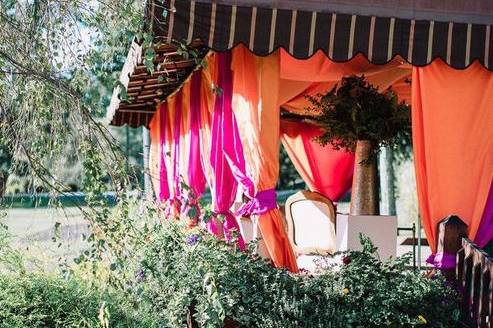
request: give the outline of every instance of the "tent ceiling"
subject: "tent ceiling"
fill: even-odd
[[[346,62],[358,54],[362,54],[374,64],[385,64],[397,56],[416,66],[427,65],[436,58],[440,58],[454,68],[463,69],[476,60],[489,70],[493,69],[493,1],[489,0],[371,0],[363,2],[355,0],[202,0],[198,1],[184,0],[171,0],[163,2],[159,0],[150,0],[147,9],[147,26],[152,29],[158,40],[168,42],[172,40],[197,45],[202,44],[215,51],[226,51],[239,44],[244,44],[257,55],[264,56],[282,47],[295,58],[303,59],[311,57],[317,50],[322,51],[333,61]],[[156,82],[158,72],[151,75],[142,67],[142,49],[134,45],[130,52],[121,80],[132,98],[129,103],[123,103],[118,98],[119,89],[115,91],[107,116],[113,125],[129,124],[133,126],[147,125],[152,117],[156,102],[162,101],[177,88],[195,66],[194,62],[179,56],[174,46],[168,45],[157,50],[159,59],[170,63],[165,67],[175,71],[165,85]]]
[[[379,0],[369,0],[365,1],[357,0],[201,0],[201,2],[215,2],[218,4],[233,5],[251,7],[255,6],[268,8],[291,9],[322,12],[331,12],[360,15],[386,17],[395,17],[409,19],[423,20],[448,21],[479,24],[492,24],[493,20],[493,2],[489,0]]]
[[[440,58],[454,68],[463,69],[477,59],[485,68],[493,68],[493,54],[491,25],[455,22],[451,20],[417,20],[400,17],[409,10],[404,5],[432,5],[431,1],[399,1],[404,7],[396,9],[397,1],[386,0],[387,8],[393,8],[396,15],[392,17],[355,14],[362,8],[354,5],[352,14],[323,11],[299,10],[249,6],[238,6],[213,2],[184,0],[170,0],[169,24],[154,24],[156,34],[166,40],[182,40],[188,43],[200,38],[209,48],[218,51],[226,51],[240,44],[246,44],[256,55],[265,56],[279,48],[283,48],[296,58],[305,59],[313,55],[317,50],[321,50],[332,60],[345,63],[359,53],[364,54],[370,62],[377,64],[387,63],[398,54],[414,66],[425,66],[436,58]],[[481,10],[481,7],[467,6],[468,1],[450,1],[443,1],[451,6],[456,3],[457,8]],[[491,5],[484,2],[485,12],[493,7],[493,1]],[[320,6],[321,1],[306,1],[311,4]],[[413,7],[414,16],[421,12]],[[452,18],[444,11],[444,18]],[[371,1],[383,4],[384,0]],[[436,5],[434,10],[439,10],[440,6]],[[487,23],[492,22],[493,14]],[[326,7],[330,9],[330,0]],[[352,3],[346,0],[341,2]],[[472,18],[480,15],[471,15]]]

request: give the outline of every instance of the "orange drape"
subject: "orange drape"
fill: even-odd
[[[168,183],[171,199],[178,194],[174,187],[174,178],[173,174],[175,169],[174,161],[176,148],[174,139],[177,131],[179,136],[178,159],[176,168],[181,181],[188,183],[188,163],[190,147],[190,84],[188,80],[184,84],[181,90],[167,99],[167,103],[158,105],[155,113],[149,125],[151,137],[149,168],[155,193],[160,195],[160,183]],[[161,157],[164,157],[167,171],[167,177],[160,177],[160,165]],[[181,97],[181,117],[177,126],[175,120],[177,113],[177,98]],[[165,129],[165,139],[163,143],[161,140],[161,131]],[[165,118],[161,120],[163,114]],[[166,123],[162,126],[163,121]]]
[[[256,193],[266,190],[275,188],[277,182],[279,170],[279,139],[280,119],[279,96],[279,52],[267,57],[257,57],[252,54],[243,46],[239,46],[232,51],[233,89],[233,109],[237,120],[240,136],[244,151],[248,172],[254,182]],[[258,224],[270,256],[276,266],[289,268],[293,272],[298,271],[295,257],[286,234],[284,223],[277,208],[258,216]]]
[[[412,83],[412,100],[413,142],[419,203],[424,227],[432,249],[436,250],[436,231],[438,222],[449,214],[456,214],[469,225],[469,238],[475,238],[493,177],[493,74],[476,63],[464,70],[454,70],[439,59],[427,66],[413,68]]]
[[[190,90],[191,84],[189,79],[183,86],[181,91],[182,93],[182,106],[180,124],[179,128],[180,138],[179,145],[180,143],[179,162],[179,170],[180,180],[186,182],[190,187],[191,183],[188,181],[189,175],[188,176],[190,154],[191,138],[190,132],[191,128],[190,101]]]
[[[355,56],[351,61],[347,62],[339,63],[331,61],[323,52],[319,51],[311,58],[304,60],[300,60],[292,57],[285,51],[280,49],[280,75],[282,86],[281,91],[282,107],[289,111],[299,113],[305,113],[307,107],[311,107],[311,104],[306,97],[308,95],[315,96],[320,93],[324,93],[329,90],[345,76],[353,74],[359,75],[364,74],[368,81],[382,90],[384,90],[394,85],[398,87],[396,91],[400,98],[404,100],[409,100],[408,94],[410,89],[409,84],[402,83],[405,79],[411,75],[411,66],[406,63],[400,58],[396,58],[384,65],[377,65],[369,63],[362,55]],[[294,95],[290,88],[286,88],[285,85],[289,86],[288,82],[299,88],[304,82],[306,87],[295,94]],[[285,95],[287,92],[291,97]]]
[[[205,177],[210,188],[213,189],[213,172],[210,160],[210,156],[212,143],[211,129],[212,123],[211,125],[214,100],[214,95],[212,91],[212,87],[215,77],[216,63],[214,54],[209,54],[206,59],[208,64],[200,70],[202,75],[201,82],[201,107],[200,118],[201,120],[199,129],[201,142],[200,144],[201,148],[201,159]]]
[[[160,194],[160,189],[159,182],[160,184],[159,164],[161,147],[160,144],[160,134],[161,128],[159,123],[160,121],[160,111],[159,109],[160,105],[157,105],[157,108],[153,117],[149,124],[150,136],[151,141],[149,157],[149,172],[151,179],[153,188],[156,196]]]

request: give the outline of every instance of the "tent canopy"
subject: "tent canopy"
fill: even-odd
[[[334,12],[348,14],[385,17],[396,17],[408,19],[446,21],[451,21],[459,23],[491,24],[493,15],[493,4],[487,0],[443,0],[439,1],[433,0],[371,0],[363,2],[359,0],[250,0],[198,0],[201,2],[216,2],[217,4],[232,5],[247,7],[259,7],[324,12]]]
[[[177,42],[202,46],[217,51],[225,51],[244,43],[255,55],[266,56],[281,47],[296,59],[305,59],[311,57],[319,50],[334,62],[346,62],[360,54],[374,64],[386,64],[398,56],[414,66],[425,66],[438,57],[455,69],[464,69],[477,60],[483,67],[491,70],[493,66],[493,35],[490,25],[493,21],[493,2],[486,0],[446,0],[442,1],[420,0],[372,0],[364,3],[354,0],[309,0],[297,1],[221,0],[213,1],[169,0],[163,5],[161,1],[152,0],[147,3],[146,24],[158,40],[168,44],[157,50],[156,67],[159,63],[166,62],[150,74],[142,63],[142,48],[137,44],[133,45],[120,81],[128,88],[130,100],[123,102],[118,98],[119,88],[115,89],[113,99],[108,111],[108,120],[114,125],[147,126],[158,103],[166,99],[189,75],[196,64],[193,60],[184,58],[176,52]],[[171,79],[165,83],[157,83],[158,75],[169,75],[168,70],[171,74]]]

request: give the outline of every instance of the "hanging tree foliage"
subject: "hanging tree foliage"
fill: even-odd
[[[381,146],[395,146],[403,143],[402,138],[409,139],[410,133],[410,108],[403,102],[399,103],[396,95],[390,89],[382,92],[366,81],[365,76],[352,76],[342,78],[340,85],[336,85],[325,94],[319,94],[315,97],[307,97],[313,106],[309,109],[315,114],[314,119],[322,128],[324,133],[316,139],[323,145],[331,144],[335,149],[343,149],[354,152],[357,140],[366,140],[371,142],[374,156]]]
[[[131,41],[136,37],[145,44],[152,42],[152,36],[143,33],[144,2],[133,0],[100,0],[96,1],[70,0],[52,0],[10,1],[0,1],[0,119],[0,141],[2,156],[9,160],[9,166],[0,168],[12,172],[20,165],[28,167],[29,173],[38,184],[55,196],[69,189],[60,176],[61,169],[81,162],[82,170],[81,182],[89,206],[80,208],[95,233],[87,237],[92,247],[76,260],[97,260],[107,256],[109,261],[117,263],[126,257],[124,245],[129,238],[133,238],[132,225],[126,209],[129,175],[125,170],[124,157],[119,147],[100,119],[108,105],[112,90],[116,84]],[[116,192],[121,208],[121,217],[117,220],[111,219],[110,212],[102,193],[110,190]]]

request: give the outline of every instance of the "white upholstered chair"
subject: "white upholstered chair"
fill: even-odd
[[[316,261],[324,261],[323,256],[332,254],[336,252],[336,217],[335,208],[333,204],[329,199],[318,193],[307,191],[301,191],[287,198],[285,206],[287,226],[288,226],[288,236],[297,257],[298,266],[303,269],[314,271],[318,265]]]

